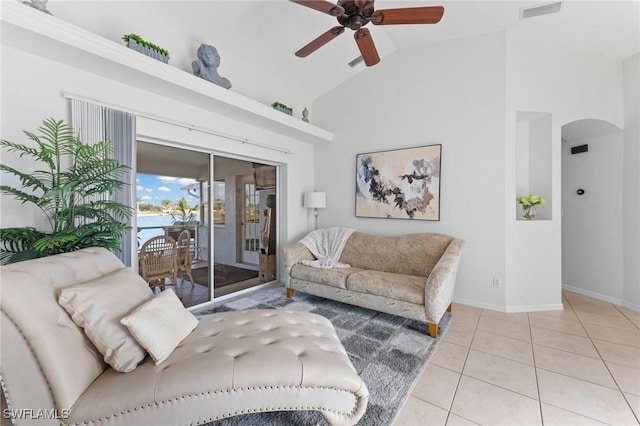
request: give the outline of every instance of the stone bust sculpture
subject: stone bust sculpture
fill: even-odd
[[[30,1],[23,1],[23,5],[24,4],[28,5],[43,12],[51,15],[51,12],[46,9],[47,4],[49,0],[32,0]]]
[[[193,73],[198,76],[222,87],[229,89],[231,85],[230,81],[218,74],[217,69],[220,63],[220,57],[216,48],[212,46],[202,43],[197,51],[197,56],[198,60],[192,62]]]

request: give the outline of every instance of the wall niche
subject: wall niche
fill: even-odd
[[[552,114],[543,112],[518,111],[516,115],[516,194],[514,194],[514,201],[519,196],[534,193],[543,197],[546,202],[544,206],[536,206],[534,220],[552,220]],[[523,220],[521,207],[518,203],[516,211],[516,220]]]

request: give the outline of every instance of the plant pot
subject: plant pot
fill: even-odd
[[[277,110],[285,113],[289,115],[292,115],[292,109],[279,106],[274,106],[273,108]]]
[[[129,39],[127,43],[127,47],[138,52],[146,55],[151,57],[164,63],[168,63],[169,58],[165,55],[156,50],[140,44],[133,39]]]
[[[530,205],[528,206],[522,205],[522,217],[527,220],[532,220],[535,216],[535,205]]]

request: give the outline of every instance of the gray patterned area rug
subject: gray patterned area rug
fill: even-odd
[[[298,292],[290,299],[286,299],[284,287],[280,286],[251,294],[216,307],[196,312],[197,316],[233,310],[260,309],[281,309],[305,311],[319,314],[331,320],[341,341],[357,371],[366,384],[370,394],[367,410],[358,425],[367,426],[391,425],[445,332],[451,319],[447,313],[439,324],[438,339],[433,339],[428,335],[425,324],[417,321],[366,309]],[[249,414],[228,418],[207,424],[207,426],[327,425],[322,415],[314,411],[282,411],[280,412]]]

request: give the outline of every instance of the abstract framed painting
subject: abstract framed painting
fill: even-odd
[[[440,189],[441,143],[427,146],[359,154],[356,158],[356,217],[364,217],[440,221]]]

